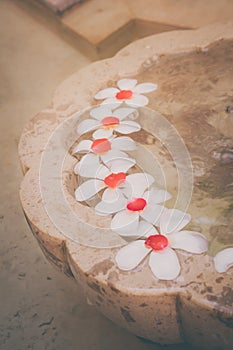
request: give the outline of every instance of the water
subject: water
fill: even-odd
[[[134,77],[140,82],[153,82],[158,84],[158,90],[148,94],[150,103],[148,107],[139,109],[140,115],[137,120],[144,128],[139,132],[129,135],[140,144],[138,151],[130,153],[137,161],[137,167],[132,168],[131,172],[143,170],[155,176],[157,186],[165,188],[173,194],[173,199],[166,206],[175,207],[182,210],[187,210],[192,216],[192,221],[187,229],[195,230],[205,235],[209,241],[209,254],[214,255],[224,247],[233,246],[233,41],[221,40],[206,48],[187,52],[156,57],[156,60],[148,60],[153,63],[143,65],[138,75]],[[68,191],[73,194],[77,184],[77,178],[73,175]],[[98,197],[86,202],[85,205],[94,206]],[[91,138],[91,132],[82,136],[78,140]],[[183,140],[187,153],[182,146],[177,140]],[[88,117],[87,111],[81,119]],[[79,179],[80,184],[84,179]]]
[[[225,40],[220,40],[207,48],[194,51],[161,56],[151,65],[143,66],[140,72],[135,78],[140,82],[153,82],[158,84],[158,90],[147,95],[151,101],[149,107],[164,116],[177,130],[187,146],[192,162],[194,178],[194,186],[190,206],[188,210],[192,215],[193,219],[190,228],[203,233],[209,240],[210,244],[209,253],[213,255],[224,247],[233,245],[233,106],[233,41]],[[177,189],[169,182],[168,187],[174,194]],[[164,151],[163,157],[168,158]],[[142,136],[139,142],[143,143]],[[169,164],[172,168],[172,160]]]

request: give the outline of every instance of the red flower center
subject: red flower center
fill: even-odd
[[[127,209],[131,211],[142,211],[145,207],[147,205],[147,201],[143,198],[134,198],[134,199],[128,202],[127,205]]]
[[[121,122],[120,121],[117,117],[112,116],[108,116],[108,117],[103,118],[101,122],[102,122],[102,125],[106,127],[110,127],[116,125],[117,125]]]
[[[97,139],[94,141],[93,142],[91,146],[92,151],[96,154],[99,154],[107,152],[110,150],[111,150],[111,144],[107,138],[100,138],[102,139]]]
[[[114,188],[115,188],[119,185],[124,182],[126,178],[126,174],[124,172],[120,172],[116,174],[113,173],[109,175],[104,179],[104,183],[109,187],[113,189]]]
[[[116,94],[116,98],[120,100],[126,99],[130,99],[132,97],[133,93],[131,90],[122,90]]]
[[[168,245],[168,240],[166,236],[159,234],[155,235],[153,235],[149,236],[145,242],[146,247],[151,248],[156,251],[162,250],[166,248]]]

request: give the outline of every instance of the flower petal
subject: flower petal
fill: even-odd
[[[158,279],[165,280],[172,280],[176,278],[179,274],[180,272],[180,264],[178,258],[176,254],[171,248],[168,247],[161,251],[152,251],[150,255],[149,261],[149,265],[153,273]]]
[[[112,201],[110,206],[109,202],[103,201],[101,201],[96,205],[95,210],[96,210],[98,214],[112,214],[120,211],[124,209],[126,205],[126,201],[124,197],[123,196],[119,196],[118,200],[114,202],[113,203]]]
[[[130,106],[137,108],[137,107],[141,107],[146,106],[149,102],[149,100],[146,96],[142,95],[138,95],[134,94],[132,98],[127,100],[125,100],[125,103]]]
[[[102,189],[106,186],[103,181],[99,180],[92,179],[87,181],[86,181],[79,186],[76,190],[75,193],[75,197],[77,201],[84,201],[89,199],[92,197]]]
[[[95,94],[94,98],[98,100],[100,99],[104,99],[114,97],[119,91],[119,89],[111,87],[112,88],[108,88],[101,90],[96,94]]]
[[[116,137],[116,138],[112,140],[111,145],[112,143],[112,148],[115,149],[126,151],[131,151],[136,149],[137,147],[136,143],[131,138],[126,136],[121,136],[123,137]]]
[[[216,271],[220,273],[226,272],[229,268],[233,266],[233,247],[229,247],[231,248],[226,248],[216,254],[214,258],[214,263]]]
[[[138,94],[144,93],[148,93],[153,91],[157,89],[158,87],[158,85],[153,83],[140,83],[142,84],[138,84],[134,89],[134,93],[135,92]]]
[[[168,238],[169,240],[170,246],[175,249],[180,249],[196,254],[200,254],[206,252],[208,249],[208,243],[205,237],[201,234],[197,232],[191,231],[180,231],[178,232],[174,232],[170,234]]]
[[[112,109],[107,106],[101,106],[103,105],[100,106],[96,108],[91,109],[90,113],[90,117],[91,116],[96,119],[101,121],[104,118],[108,116],[111,116],[112,114]]]
[[[122,79],[117,82],[117,86],[122,90],[132,90],[135,86],[137,84],[137,80],[135,79],[131,79],[125,78],[123,79]]]
[[[82,135],[83,134],[90,131],[95,129],[99,126],[101,126],[100,122],[97,121],[92,119],[85,119],[87,120],[83,120],[77,127],[77,130],[78,134]]]
[[[148,203],[144,210],[140,212],[140,216],[145,220],[154,225],[158,225],[159,223],[160,218],[162,214],[166,209],[164,206],[153,204]]]
[[[167,209],[162,215],[161,219],[160,220],[160,231],[164,234],[170,234],[173,232],[179,231],[180,230],[189,223],[191,219],[191,215],[179,210],[175,209]]]
[[[127,107],[122,107],[124,108],[119,108],[114,111],[115,112],[111,114],[116,117],[121,120],[121,121],[127,117],[135,114],[138,113],[136,109],[131,108]]]
[[[152,189],[146,192],[145,192],[144,196],[147,201],[151,203],[157,204],[162,203],[172,198],[172,195],[168,192],[167,191],[162,189],[152,188]]]
[[[118,251],[115,257],[116,262],[119,269],[126,271],[134,269],[150,252],[151,250],[146,247],[144,243],[144,240],[138,240],[128,244],[122,248]]]
[[[105,99],[102,103],[101,101],[101,106],[106,106],[111,109],[113,109],[111,110],[115,109],[123,103],[123,100],[118,100],[118,99],[114,97],[112,97]]]
[[[151,186],[151,185],[154,181],[154,179],[150,174],[144,173],[137,173],[129,175],[128,175],[126,179],[126,190],[128,197],[135,198],[133,197],[138,197],[142,196],[146,189]]]
[[[117,201],[121,195],[120,194],[119,190],[115,189],[106,188],[106,189],[103,194],[102,199],[105,203],[106,202],[110,203],[111,206],[111,203]]]
[[[136,212],[130,212],[127,210],[122,210],[115,215],[111,222],[111,228],[113,231],[118,233],[123,236],[134,236],[137,231],[139,222],[139,214]]]
[[[116,131],[123,134],[127,134],[139,131],[141,128],[141,126],[137,123],[133,121],[124,121],[115,127],[115,131]]]
[[[81,176],[86,177],[95,178],[101,165],[99,162],[99,158],[96,155],[92,154],[88,154],[84,156],[83,156],[81,160],[75,166],[74,170],[75,174],[79,174]]]
[[[85,153],[90,151],[91,149],[92,141],[88,140],[83,140],[77,145],[76,146],[73,150],[73,154],[78,153]]]
[[[96,173],[95,177],[98,179],[104,180],[105,178],[106,177],[111,174],[111,172],[106,166],[101,164],[99,167],[97,172]]]
[[[136,164],[136,163],[135,159],[127,157],[128,158],[115,159],[109,162],[108,165],[110,168],[112,173],[126,172],[132,167]]]
[[[113,130],[114,129],[110,129],[106,130],[103,128],[97,130],[92,134],[94,135],[92,135],[94,139],[108,138],[112,136]]]
[[[111,162],[116,159],[119,159],[117,160],[128,158],[128,155],[125,153],[115,149],[116,150],[111,150],[106,153],[107,154],[101,155],[102,162],[103,161],[107,166],[111,166]]]
[[[150,223],[144,220],[141,220],[139,223],[137,231],[135,235],[135,236],[139,238],[140,237],[146,238],[152,235],[158,234],[158,232],[154,226]]]

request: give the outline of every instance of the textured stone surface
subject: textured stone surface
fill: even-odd
[[[159,56],[168,60],[171,54],[184,57],[194,54],[199,50],[204,52],[211,44],[225,38],[224,44],[233,37],[233,24],[216,25],[194,31],[181,31],[154,36],[135,42],[124,49],[111,59],[94,63],[70,77],[59,86],[54,95],[51,106],[32,119],[22,135],[19,147],[19,151],[22,167],[25,171],[25,176],[21,186],[21,200],[25,213],[40,244],[53,262],[63,271],[69,274],[70,270],[82,286],[90,301],[96,305],[106,316],[137,335],[161,343],[178,343],[185,340],[203,349],[230,349],[233,340],[232,323],[232,270],[223,275],[215,272],[212,259],[210,255],[194,256],[179,255],[182,267],[182,276],[174,281],[158,281],[153,278],[147,265],[133,273],[121,273],[114,264],[114,255],[118,248],[106,249],[91,248],[77,243],[62,234],[56,226],[51,223],[42,201],[39,183],[39,174],[40,158],[47,140],[58,125],[74,113],[94,103],[93,96],[98,90],[114,84],[120,77],[136,76],[140,78],[144,68],[149,70]],[[74,158],[67,154],[63,167],[63,187],[66,199],[75,214],[86,221],[93,221],[97,228],[108,224],[108,221],[98,220],[92,209],[75,202],[72,191],[67,185],[71,180]],[[157,101],[159,108],[163,109],[163,99],[158,94]],[[191,100],[190,111],[193,110],[193,101],[188,88],[186,97]],[[166,78],[167,71],[161,72],[159,79]],[[179,105],[173,105],[174,111],[180,110]],[[185,92],[182,97],[185,101]],[[211,56],[213,51],[209,50]]]

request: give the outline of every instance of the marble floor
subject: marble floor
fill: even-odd
[[[21,1],[1,0],[0,5],[0,45],[1,49],[0,62],[1,79],[0,88],[0,118],[1,122],[0,135],[1,145],[0,149],[1,173],[0,230],[1,238],[0,259],[0,350],[24,350],[28,349],[39,350],[113,350],[121,348],[129,350],[180,350],[191,349],[185,345],[169,346],[160,346],[140,339],[113,324],[92,307],[88,305],[80,288],[76,283],[57,271],[46,261],[25,220],[19,201],[19,188],[22,177],[17,151],[17,147],[22,130],[27,121],[40,110],[49,104],[53,91],[59,83],[74,72],[90,63],[90,58],[85,56],[69,43],[63,40],[56,30],[45,21],[41,22],[40,18],[23,6]]]

